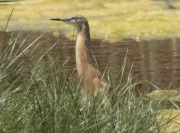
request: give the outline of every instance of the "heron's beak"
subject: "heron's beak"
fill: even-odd
[[[76,20],[73,19],[73,17],[67,17],[63,18],[53,18],[49,20],[57,21],[61,21],[66,23],[70,25],[72,25],[76,27],[77,27]]]
[[[49,20],[57,21],[60,21],[67,22],[71,20],[70,18],[53,18]]]

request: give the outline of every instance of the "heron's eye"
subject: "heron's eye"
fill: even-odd
[[[77,20],[77,17],[74,17],[75,20]]]

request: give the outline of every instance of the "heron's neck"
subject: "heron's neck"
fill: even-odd
[[[83,24],[78,32],[78,35],[76,43],[76,47],[81,48],[82,48],[84,49],[80,52],[85,52],[85,53],[89,55],[86,55],[90,57],[89,58],[91,57],[91,53],[90,40],[90,35],[88,22],[85,26],[85,24]]]
[[[86,69],[86,67],[87,65],[92,63],[92,55],[90,47],[90,38],[89,27],[85,26],[87,25],[82,25],[82,27],[80,31],[79,30],[78,35],[76,43],[76,63],[79,76],[83,75],[83,72],[86,71],[82,69]]]
[[[83,39],[84,43],[89,50],[90,48],[90,34],[88,22],[87,24],[83,24],[78,32],[78,37],[81,37]]]

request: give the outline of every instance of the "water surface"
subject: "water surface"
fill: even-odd
[[[124,62],[125,57],[127,58],[126,62],[124,78],[128,78],[127,77],[132,66],[133,75],[137,75],[139,80],[146,81],[146,80],[150,81],[156,85],[161,89],[167,89],[170,84],[172,89],[179,89],[180,83],[180,38],[173,38],[162,40],[155,39],[151,40],[145,40],[137,41],[134,39],[128,38],[121,41],[112,43],[106,40],[98,39],[92,39],[91,44],[92,50],[96,58],[100,72],[104,72],[105,68],[108,67],[111,69],[111,74],[114,78],[120,70]],[[64,60],[71,58],[67,64],[71,69],[75,68],[75,36],[74,40],[70,40],[61,34],[59,37],[55,37],[52,32],[44,34],[28,51],[30,51],[25,55],[30,59],[35,60],[39,59],[42,55],[44,51],[48,50],[54,43],[57,43],[55,47],[52,48],[44,58],[45,61],[49,56],[56,59],[62,48],[62,55]],[[27,38],[24,45],[23,45],[22,49],[30,45],[36,38],[42,34],[42,32],[27,32],[23,34],[18,38],[18,45],[21,45],[25,38]],[[5,33],[4,40],[9,41],[10,35],[12,35],[12,32]],[[36,46],[36,56],[31,54],[31,52],[34,48]],[[142,91],[147,91],[149,87],[141,87]],[[16,37],[18,32],[13,32],[13,37]],[[3,36],[4,33],[1,32],[0,36]],[[152,89],[156,89],[153,86]]]

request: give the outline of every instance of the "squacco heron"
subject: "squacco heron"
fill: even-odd
[[[90,32],[89,25],[87,19],[83,16],[79,14],[76,14],[71,17],[59,18],[53,18],[49,20],[60,21],[61,21],[71,25],[75,26],[78,32],[78,36],[77,37],[75,50],[76,58],[76,64],[78,75],[81,79],[82,77],[83,88],[83,92],[86,94],[93,93],[96,95],[99,89],[104,90],[106,87],[107,89],[107,84],[103,79],[102,81],[102,76],[99,70],[96,69],[95,64],[95,58],[91,50],[91,44],[90,40],[91,40],[90,36]]]

